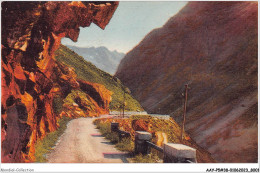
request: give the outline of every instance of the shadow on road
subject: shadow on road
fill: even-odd
[[[115,145],[113,143],[109,142],[101,142],[101,143],[109,145]]]
[[[130,162],[126,159],[131,157],[131,155],[127,153],[103,153],[104,157],[104,158],[113,159],[121,159],[123,163],[128,163]]]

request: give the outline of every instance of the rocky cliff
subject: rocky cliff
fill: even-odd
[[[169,114],[180,123],[182,122],[183,106],[184,99],[182,95],[184,91],[184,85],[189,84],[186,129],[195,141],[212,153],[214,158],[219,162],[257,162],[258,141],[257,128],[258,130],[257,117],[257,80],[258,68],[257,64],[258,30],[257,24],[258,18],[257,2],[190,2],[175,16],[173,17],[161,28],[156,29],[149,33],[134,49],[129,52],[121,62],[115,76],[117,76],[124,84],[130,88],[133,94],[141,104],[148,112],[165,114]]]
[[[80,80],[78,80],[73,68],[69,67],[55,61],[54,54],[55,50],[59,47],[61,38],[68,37],[76,41],[79,34],[79,27],[86,27],[93,23],[104,29],[111,18],[118,5],[118,2],[72,2],[68,1],[64,2],[10,2],[2,2],[2,20],[1,47],[2,57],[1,61],[2,71],[2,78],[1,89],[2,93],[1,108],[1,136],[2,150],[1,154],[2,162],[30,162],[34,160],[34,146],[36,141],[43,138],[46,133],[53,131],[58,127],[57,119],[65,113],[56,114],[53,109],[53,104],[54,98],[58,95],[64,98],[69,96],[74,89],[82,90],[89,100],[83,100],[79,95],[74,99],[76,105],[88,115],[95,116],[100,113],[108,111],[108,105],[111,99],[111,93],[104,86]],[[91,110],[87,107],[91,104]]]

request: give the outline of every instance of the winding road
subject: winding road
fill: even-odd
[[[113,145],[107,140],[103,137],[93,123],[94,118],[80,118],[72,120],[68,123],[67,128],[64,133],[60,138],[56,145],[53,149],[50,154],[47,155],[47,159],[49,163],[128,163],[128,153],[122,152],[115,149]]]

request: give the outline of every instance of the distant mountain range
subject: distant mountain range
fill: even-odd
[[[125,55],[126,54],[118,52],[115,50],[116,51],[111,51],[109,50],[105,47],[87,47],[85,48],[67,45],[66,46],[81,56],[86,60],[92,63],[96,66],[102,70],[111,74],[112,76],[116,71],[118,66],[121,60]]]

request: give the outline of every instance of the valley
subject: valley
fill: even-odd
[[[174,163],[258,163],[258,2],[210,2],[188,2],[177,8],[179,2],[161,2],[161,9],[154,10],[169,18],[163,26],[151,29],[132,50],[129,50],[126,54],[110,50],[102,44],[107,38],[98,34],[107,28],[111,45],[117,45],[120,51],[124,47],[118,43],[123,40],[128,44],[148,26],[147,20],[142,20],[143,26],[135,25],[135,21],[129,13],[129,18],[120,19],[119,13],[125,17],[122,12],[133,11],[132,6],[123,10],[128,5],[123,2],[73,1],[46,1],[15,2],[7,1],[2,3],[1,80],[1,163],[165,163],[169,162]],[[84,47],[78,34],[86,27],[97,34],[87,33],[97,39],[93,43],[97,47]],[[185,156],[168,157],[169,151],[165,148],[170,144],[176,144],[184,150]],[[74,42],[79,41],[82,45],[72,46],[61,44],[64,37],[69,38]],[[143,10],[146,15],[138,17],[139,20],[152,16],[151,10],[144,5]],[[169,16],[167,4],[172,6],[176,3],[176,14]],[[149,5],[154,8],[158,2]],[[162,20],[155,17],[153,22]],[[142,149],[142,155],[137,151]],[[115,32],[110,30],[116,27]],[[84,30],[83,36],[87,35]]]

